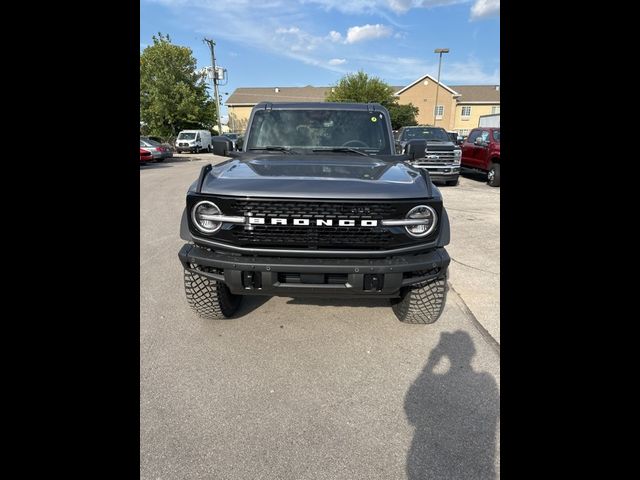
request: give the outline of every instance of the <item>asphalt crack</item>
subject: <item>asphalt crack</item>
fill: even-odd
[[[496,275],[501,275],[497,272],[495,272],[487,270],[472,266],[462,262],[458,261],[454,258],[450,257],[452,261],[453,261],[459,264],[475,270],[481,271],[482,272],[491,274]]]

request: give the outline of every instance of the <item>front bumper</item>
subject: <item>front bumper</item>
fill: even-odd
[[[185,269],[226,284],[232,293],[244,295],[299,296],[317,295],[397,297],[401,288],[426,281],[444,277],[450,261],[449,255],[444,248],[436,248],[416,255],[401,255],[378,259],[356,258],[319,258],[315,257],[293,258],[239,255],[231,255],[212,251],[193,244],[184,244],[178,255]],[[206,267],[208,271],[193,268],[194,265]]]
[[[449,164],[427,165],[429,164],[412,164],[413,167],[426,169],[433,180],[452,180],[456,178],[460,175],[460,164],[455,165]]]

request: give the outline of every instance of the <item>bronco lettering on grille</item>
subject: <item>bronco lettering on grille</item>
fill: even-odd
[[[264,224],[279,225],[310,226],[310,225],[321,226],[334,226],[334,219],[313,219],[315,220],[296,218],[291,219],[283,218],[274,218],[266,219],[263,217],[256,217],[248,216],[248,223],[254,225],[266,225]],[[341,219],[336,221],[336,226],[349,227],[353,227],[357,226],[366,227],[373,227],[378,226],[378,220],[374,220],[370,219],[364,220]]]

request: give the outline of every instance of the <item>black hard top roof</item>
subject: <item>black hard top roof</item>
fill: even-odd
[[[259,102],[253,109],[320,109],[343,110],[360,110],[365,111],[378,110],[376,111],[386,110],[380,103],[357,103],[335,102]]]

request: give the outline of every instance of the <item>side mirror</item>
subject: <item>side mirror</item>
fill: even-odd
[[[485,146],[485,144],[486,144],[482,138],[483,137],[477,137],[474,142],[475,145],[480,146]]]
[[[415,139],[408,141],[405,147],[405,152],[408,157],[412,160],[419,158],[424,158],[426,155],[427,144],[426,140],[422,139]]]
[[[215,155],[226,156],[232,150],[230,141],[224,138],[218,137],[214,137],[216,138],[212,138],[213,152]]]

